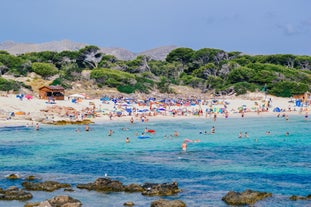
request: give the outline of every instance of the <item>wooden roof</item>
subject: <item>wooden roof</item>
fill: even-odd
[[[65,89],[61,86],[43,86],[38,89],[40,90],[44,88],[46,88],[52,90],[63,90]]]

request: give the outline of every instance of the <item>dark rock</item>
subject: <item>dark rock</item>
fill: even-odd
[[[25,191],[18,188],[14,186],[13,186],[11,187],[10,187],[6,190],[1,189],[0,196],[0,200],[28,200],[32,198],[33,197],[31,193]]]
[[[166,196],[173,195],[179,192],[178,185],[176,182],[170,183],[157,184],[155,183],[146,183],[142,186],[137,184],[132,184],[125,186],[119,181],[115,180],[111,180],[110,178],[98,178],[95,182],[91,183],[83,184],[78,184],[76,188],[91,190],[109,192],[122,192],[120,191],[129,192],[142,192],[142,195],[153,196]]]
[[[311,194],[308,195],[304,197],[305,196],[301,196],[293,195],[290,197],[290,200],[296,201],[297,200],[311,200]]]
[[[119,192],[124,191],[125,188],[121,182],[116,180],[112,180],[109,178],[98,178],[95,182],[91,183],[83,184],[79,184],[78,183],[77,188],[91,190],[109,192]]]
[[[16,179],[20,179],[21,178],[20,175],[16,174],[11,174],[5,177],[8,179],[12,179],[12,180]]]
[[[36,177],[33,175],[28,175],[30,176],[27,176],[23,179],[30,181],[38,180],[40,179]]]
[[[135,205],[134,202],[130,201],[126,202],[122,205],[127,206],[134,206]]]
[[[22,185],[26,190],[41,191],[46,191],[51,192],[58,189],[63,188],[67,188],[72,186],[70,184],[66,184],[55,182],[57,181],[46,181],[44,182],[37,183],[29,182],[23,182]]]
[[[142,195],[153,196],[166,196],[173,195],[180,192],[180,189],[178,188],[178,184],[175,182],[171,183],[166,183],[160,184],[150,183],[146,183],[142,186],[144,190],[143,189]]]
[[[65,188],[64,191],[67,192],[74,192],[74,189],[70,188]]]
[[[59,196],[56,196],[50,199],[46,200],[42,202],[30,203],[25,204],[24,207],[81,207],[82,205],[81,201],[78,200],[71,197],[67,195],[63,195]]]
[[[153,207],[186,207],[186,205],[183,201],[177,200],[167,200],[161,199],[159,200],[153,201],[150,206]]]
[[[245,190],[243,193],[231,191],[229,192],[221,199],[225,202],[230,205],[250,205],[255,203],[259,200],[261,200],[268,197],[271,197],[272,195],[271,193],[248,190]]]
[[[132,184],[125,186],[125,192],[143,192],[143,190],[144,190],[142,186],[137,184]]]

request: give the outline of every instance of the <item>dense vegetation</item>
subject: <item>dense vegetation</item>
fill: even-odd
[[[70,87],[73,81],[82,80],[88,78],[94,80],[98,87],[108,86],[117,88],[120,91],[126,93],[132,93],[136,91],[146,93],[156,89],[163,93],[172,93],[171,84],[184,85],[199,88],[204,92],[213,92],[215,95],[242,94],[248,91],[264,90],[268,93],[278,96],[289,97],[295,94],[300,94],[311,90],[311,57],[286,54],[266,55],[256,55],[252,56],[243,54],[240,52],[227,52],[217,49],[204,48],[196,51],[189,48],[178,48],[170,52],[164,61],[154,60],[146,56],[138,56],[136,59],[127,61],[119,60],[115,56],[102,54],[97,46],[88,46],[78,51],[51,52],[49,51],[28,53],[14,56],[4,51],[0,51],[0,75],[9,74],[16,76],[25,76],[30,72],[34,72],[45,79],[54,78],[53,84],[60,84],[67,88]],[[18,90],[22,85],[16,82],[7,80],[0,78],[0,90]],[[90,71],[90,76],[86,77],[82,75],[82,71]]]

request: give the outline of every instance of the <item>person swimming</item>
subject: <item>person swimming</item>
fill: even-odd
[[[211,129],[211,134],[214,134],[215,132],[215,127],[214,125]]]
[[[110,129],[108,133],[108,136],[112,136],[113,132],[114,131]]]

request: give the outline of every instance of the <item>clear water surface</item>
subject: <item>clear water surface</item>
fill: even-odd
[[[143,123],[138,122],[134,123],[111,121],[101,124],[91,125],[91,131],[85,133],[83,126],[42,126],[39,131],[24,127],[0,128],[0,187],[5,188],[13,185],[20,187],[22,180],[9,180],[4,177],[12,173],[17,173],[24,177],[28,175],[34,175],[43,179],[41,181],[53,180],[72,184],[75,192],[64,192],[63,189],[51,193],[43,192],[32,192],[34,198],[29,202],[42,201],[57,195],[67,194],[81,201],[84,206],[96,207],[109,206],[123,206],[124,202],[133,201],[137,207],[142,206],[149,206],[152,201],[159,199],[159,197],[146,197],[138,193],[102,193],[77,189],[75,184],[92,182],[106,174],[110,178],[119,180],[125,184],[135,183],[142,184],[146,182],[162,183],[176,181],[183,191],[175,196],[161,197],[165,199],[179,199],[183,201],[189,206],[227,206],[221,199],[229,190],[242,191],[249,189],[274,193],[272,197],[256,203],[256,206],[311,206],[310,201],[292,201],[288,199],[293,194],[303,196],[311,194],[311,120],[304,120],[302,116],[294,116],[287,121],[283,118],[269,117],[239,118],[219,119],[215,122],[209,119],[196,119],[155,121]],[[142,133],[146,127],[157,132],[148,139],[138,139],[136,135]],[[0,206],[23,206],[26,202],[14,201],[0,201]],[[199,139],[200,142],[188,143],[187,152],[182,152],[181,145],[184,139]],[[239,132],[248,132],[249,138],[238,138]],[[215,134],[209,134],[212,125],[217,129]],[[109,128],[114,131],[113,136],[108,136]],[[179,133],[178,137],[172,136],[176,129]],[[130,137],[130,143],[125,143],[125,137]],[[76,132],[76,128],[80,128],[80,132]],[[266,131],[272,132],[267,136]],[[289,131],[288,137],[284,134]]]

